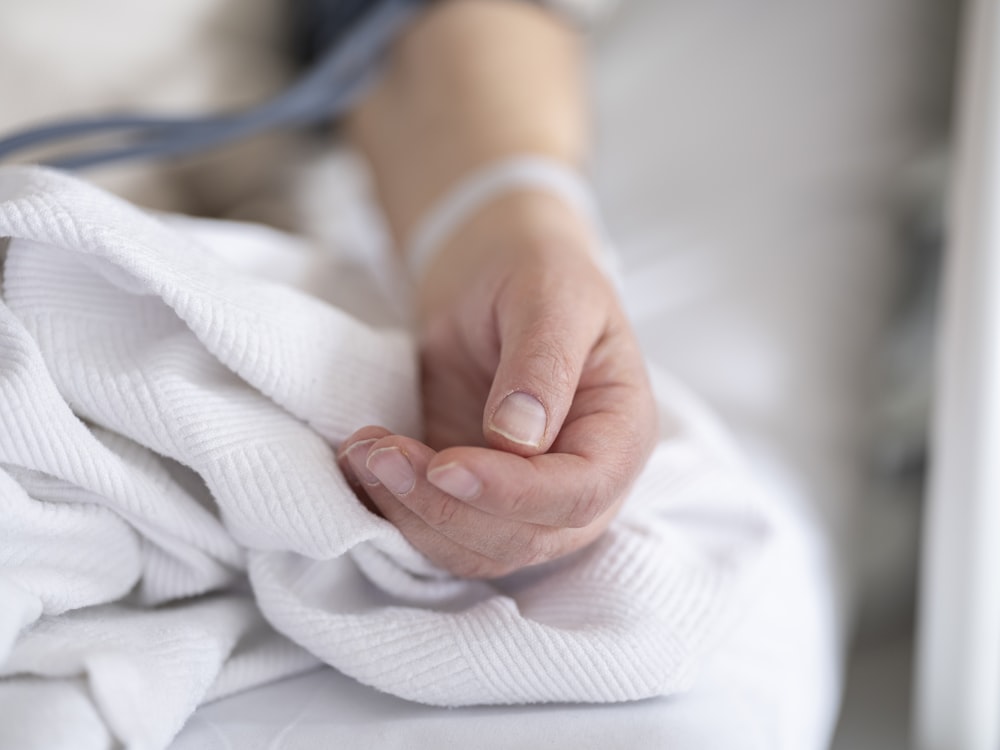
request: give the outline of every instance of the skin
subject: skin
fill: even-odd
[[[563,556],[592,542],[607,528],[652,449],[656,433],[655,410],[645,367],[633,332],[611,285],[595,261],[591,229],[582,218],[547,193],[524,190],[505,194],[482,208],[443,244],[418,286],[420,342],[426,443],[369,424],[351,435],[338,450],[338,463],[368,507],[386,517],[431,561],[461,577],[491,578]],[[586,122],[577,39],[559,20],[532,5],[495,0],[448,0],[437,3],[397,43],[384,78],[351,117],[350,132],[371,164],[377,190],[398,246],[404,248],[416,222],[457,181],[476,168],[508,156],[527,153],[544,155],[577,167],[586,152]],[[536,430],[518,433],[510,410],[535,417]]]

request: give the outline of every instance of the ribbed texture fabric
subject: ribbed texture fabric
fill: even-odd
[[[451,579],[415,552],[392,525],[364,510],[336,469],[332,451],[354,428],[374,422],[411,435],[420,431],[416,357],[412,341],[401,332],[375,329],[296,289],[256,279],[159,220],[66,175],[35,169],[0,169],[0,236],[12,237],[4,258],[0,332],[0,677],[0,747],[59,747],[46,716],[81,722],[70,748],[105,747],[108,733],[128,748],[163,748],[199,703],[324,662],[380,690],[419,702],[445,706],[563,701],[623,702],[688,688],[707,649],[733,625],[775,540],[771,509],[711,418],[678,385],[663,381],[660,396],[664,437],[616,522],[595,544],[563,560],[490,583]]]

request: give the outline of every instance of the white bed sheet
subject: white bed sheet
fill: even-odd
[[[651,0],[626,5],[597,41],[594,77],[600,136],[595,175],[625,267],[626,300],[651,359],[678,374],[724,416],[783,500],[796,509],[799,567],[786,571],[707,666],[696,688],[685,696],[617,706],[563,706],[443,710],[419,706],[370,690],[330,670],[318,670],[201,707],[171,748],[373,748],[625,748],[809,750],[826,746],[835,720],[851,585],[849,540],[861,497],[860,456],[864,450],[865,412],[861,400],[896,261],[892,210],[900,166],[921,144],[925,134],[914,118],[922,72],[919,62],[930,3],[905,0],[659,2]]]

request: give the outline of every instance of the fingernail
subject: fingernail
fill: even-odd
[[[546,412],[541,403],[535,398],[523,392],[513,392],[505,398],[491,419],[490,428],[513,442],[537,447],[543,438],[546,426]]]
[[[429,482],[444,492],[460,500],[472,500],[482,491],[482,483],[472,472],[456,463],[450,463],[435,468],[429,471],[427,477]]]
[[[358,478],[359,479],[369,485],[375,485],[379,483],[378,478],[368,470],[365,463],[371,446],[376,442],[375,438],[356,442],[348,448],[345,454],[351,467]]]
[[[368,456],[367,467],[387,489],[398,495],[405,494],[412,490],[415,484],[415,473],[411,465],[400,449],[395,447],[390,447],[375,450]]]

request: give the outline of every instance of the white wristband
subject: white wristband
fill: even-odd
[[[436,204],[418,225],[412,236],[405,256],[413,279],[422,279],[435,254],[461,225],[486,204],[503,193],[526,189],[545,191],[560,199],[590,224],[595,238],[592,249],[595,261],[618,287],[618,274],[597,206],[589,186],[579,173],[557,160],[539,156],[518,156],[490,164],[463,179]]]

